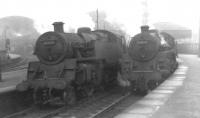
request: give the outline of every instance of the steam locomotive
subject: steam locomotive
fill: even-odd
[[[38,57],[39,61],[31,62],[29,63],[27,75],[27,79],[21,83],[16,86],[17,90],[21,92],[27,91],[36,104],[45,104],[58,99],[66,104],[72,104],[79,98],[92,95],[95,91],[103,87],[109,86],[111,83],[115,83],[118,71],[119,71],[119,58],[121,58],[122,54],[121,38],[110,32],[105,30],[99,30],[91,31],[90,28],[84,27],[78,29],[77,33],[65,33],[63,27],[64,23],[60,22],[54,22],[54,31],[47,32],[41,35],[36,41],[35,50],[34,54]]]
[[[120,62],[121,62],[121,68],[120,75],[121,79],[127,81],[129,86],[130,85],[131,85],[131,89],[139,93],[147,93],[149,89],[150,90],[154,89],[157,86],[163,81],[170,75],[174,72],[178,65],[177,60],[176,62],[177,52],[176,43],[174,38],[170,35],[168,33],[162,32],[160,33],[156,30],[149,30],[149,26],[142,26],[141,29],[141,33],[138,34],[134,36],[131,40],[129,45],[127,49],[127,53],[123,56]]]

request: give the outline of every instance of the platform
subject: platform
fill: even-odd
[[[151,92],[143,98],[122,111],[122,112],[115,116],[115,118],[200,118],[200,64],[200,59],[195,55],[179,55],[180,59],[182,60],[179,67],[174,74],[157,88]]]
[[[152,115],[152,118],[195,118],[200,118],[200,59],[195,55],[181,55],[181,57],[184,62],[184,64],[188,66],[188,70],[186,74],[186,78],[182,86],[177,90],[175,92],[166,103],[166,104],[161,107],[156,113]]]
[[[26,69],[22,69],[24,70],[13,71],[7,72],[3,72],[2,75],[2,81],[0,83],[0,91],[8,89],[15,88],[16,85],[26,78]]]

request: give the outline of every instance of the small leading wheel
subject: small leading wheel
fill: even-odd
[[[136,92],[137,95],[139,95],[143,96],[147,94],[148,94],[148,89],[137,89]]]
[[[88,86],[84,86],[84,92],[86,97],[89,97],[93,95],[95,89],[94,88],[90,83]]]
[[[74,90],[71,86],[71,88],[68,88],[63,91],[63,95],[62,98],[66,106],[67,105],[71,105],[75,104],[76,100],[76,95]]]
[[[41,93],[42,90],[35,89],[33,93],[33,98],[34,104],[38,105],[42,104],[43,100],[42,102],[43,99],[42,98],[42,91]]]
[[[152,80],[148,82],[148,88],[151,90],[155,89],[159,84],[157,81]]]
[[[78,96],[78,100],[80,98],[88,97],[92,96],[95,90],[95,88],[89,84],[85,84],[85,85],[80,86],[78,90],[77,91],[78,95],[77,93]]]

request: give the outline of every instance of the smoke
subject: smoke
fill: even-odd
[[[34,47],[35,42],[39,34],[35,28],[34,25],[34,21],[31,19],[26,17],[20,16],[8,16],[10,17],[5,17],[0,19],[0,50],[5,50],[5,39],[10,39],[11,53],[19,54],[22,56],[28,56],[32,55],[32,54]]]
[[[98,11],[98,29],[104,29],[120,35],[124,35],[123,36],[126,34],[124,30],[122,28],[125,26],[121,24],[116,22],[111,22],[107,20],[107,16],[105,12],[103,11]],[[94,22],[95,26],[94,30],[95,29],[97,29],[97,11],[91,11],[90,13],[89,11],[89,16],[91,17],[93,22]]]
[[[34,21],[31,19],[26,17],[20,16],[9,16],[7,17],[1,18],[0,21],[0,33],[1,33],[0,35],[6,35],[6,37],[11,38],[18,37],[16,36],[32,35],[37,35],[38,33],[34,26]]]

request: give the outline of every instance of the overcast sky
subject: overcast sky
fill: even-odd
[[[55,21],[61,21],[65,22],[65,29],[70,27],[75,28],[83,26],[88,26],[92,28],[95,26],[88,14],[88,12],[98,9],[106,12],[109,21],[119,22],[119,23],[124,25],[124,29],[130,34],[135,33],[140,28],[138,28],[142,23],[142,16],[144,9],[143,2],[141,2],[145,0],[1,0],[0,17],[10,16],[15,15],[28,17],[34,20],[36,28],[42,33],[48,30],[52,30],[51,24]],[[151,25],[156,22],[173,22],[193,29],[197,29],[198,25],[198,20],[200,8],[199,5],[200,5],[199,0],[148,0],[148,4],[149,20],[148,24]]]

